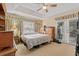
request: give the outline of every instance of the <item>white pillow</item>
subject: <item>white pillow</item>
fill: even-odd
[[[31,31],[27,31],[23,32],[24,35],[35,34],[37,32]]]

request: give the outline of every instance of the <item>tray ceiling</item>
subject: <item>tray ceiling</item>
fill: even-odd
[[[43,10],[38,11],[36,10],[43,6],[43,4],[41,3],[8,3],[6,4],[7,12],[18,13],[22,15],[24,14],[25,16],[26,14],[29,15],[41,18],[49,18],[58,14],[60,14],[67,11],[79,8],[79,4],[77,3],[57,3],[57,7],[53,7],[49,8],[47,13]],[[52,2],[52,4],[53,4],[53,3]]]

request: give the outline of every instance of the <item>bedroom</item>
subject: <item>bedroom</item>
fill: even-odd
[[[76,27],[75,23],[77,22],[73,19],[78,20],[79,4],[77,3],[66,3],[68,4],[62,3],[55,3],[57,4],[49,3],[5,3],[7,4],[2,4],[7,8],[4,8],[5,14],[5,30],[8,31],[13,31],[13,35],[15,36],[13,36],[16,46],[17,50],[15,54],[15,56],[22,56],[33,55],[31,56],[36,55],[43,55],[47,56],[45,55],[54,56],[73,56],[75,55],[75,51],[76,37],[75,35],[71,35],[72,33],[76,33],[74,32],[72,32],[74,30],[77,30],[73,28]],[[71,30],[69,29],[74,29],[73,30],[71,31]],[[61,34],[60,32],[61,30]],[[53,48],[53,52],[52,50]],[[3,52],[2,54],[4,54]],[[71,28],[70,27],[71,25]],[[71,39],[72,38],[74,39]]]

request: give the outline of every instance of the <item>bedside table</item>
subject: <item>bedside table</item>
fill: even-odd
[[[20,43],[20,39],[19,36],[14,36],[15,43],[18,44]]]

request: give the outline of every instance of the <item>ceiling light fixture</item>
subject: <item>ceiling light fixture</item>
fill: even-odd
[[[43,6],[44,11],[46,9],[48,8],[45,6]]]
[[[38,11],[43,10],[47,13],[48,12],[48,8],[52,7],[56,7],[58,5],[56,4],[48,4],[44,3],[42,4],[43,6],[36,10]]]

